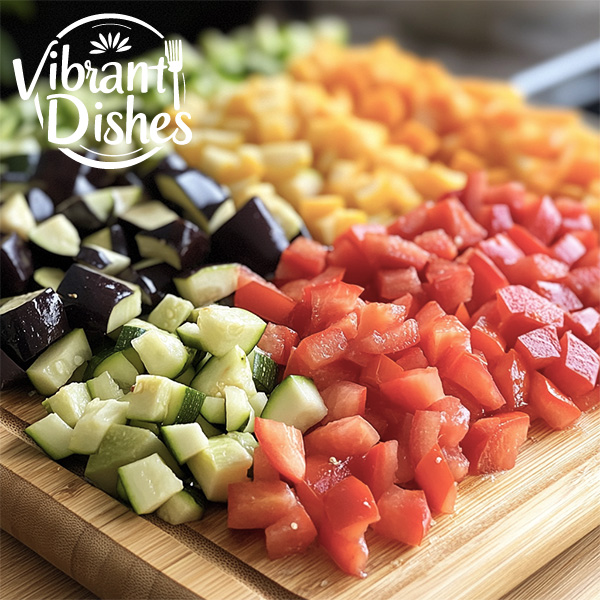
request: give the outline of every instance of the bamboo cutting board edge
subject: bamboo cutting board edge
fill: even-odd
[[[587,415],[581,427],[583,431],[593,429],[591,436],[584,437],[588,455],[581,455],[581,460],[571,460],[566,471],[559,476],[550,469],[548,476],[548,484],[532,495],[531,502],[522,504],[523,508],[514,516],[509,515],[481,531],[461,547],[465,555],[462,559],[473,566],[480,564],[474,570],[477,574],[467,586],[464,578],[454,581],[458,590],[466,591],[466,597],[497,597],[510,589],[560,552],[600,523],[600,511],[590,512],[589,507],[597,495],[590,497],[590,486],[582,483],[593,481],[598,490],[600,471],[598,457],[600,450],[600,416],[596,410],[595,414]],[[225,549],[212,556],[208,553],[209,560],[179,542],[175,543],[171,563],[167,558],[154,556],[148,546],[148,541],[137,544],[133,538],[123,533],[123,527],[131,529],[132,523],[143,522],[146,533],[152,531],[151,540],[156,535],[166,536],[171,546],[175,541],[171,536],[149,522],[130,513],[119,504],[47,458],[40,452],[14,434],[3,430],[3,451],[0,458],[6,472],[8,455],[4,450],[6,438],[12,438],[9,445],[15,450],[12,459],[17,460],[25,455],[37,465],[45,463],[42,471],[61,469],[64,473],[54,477],[53,485],[58,485],[58,490],[50,486],[51,492],[63,507],[65,498],[76,507],[85,523],[89,517],[88,495],[100,495],[102,501],[99,515],[92,517],[97,520],[101,514],[106,522],[98,521],[101,531],[105,531],[115,545],[124,544],[129,552],[139,553],[137,560],[147,566],[157,569],[155,587],[165,590],[163,576],[172,582],[183,580],[190,584],[189,591],[199,593],[214,592],[213,598],[222,598],[223,589],[228,589],[227,597],[236,597],[235,590],[228,587],[238,585],[242,597],[289,597],[294,595],[284,590],[290,583],[290,577],[285,575],[287,562],[268,563],[263,558],[248,561],[254,568],[245,566],[245,553],[232,552],[224,543]],[[338,574],[323,555],[316,554],[326,575],[320,581],[313,581],[311,586],[295,587],[303,598],[326,598],[335,593],[337,597],[368,597],[375,593],[383,598],[396,596],[394,581],[401,583],[405,568],[397,570],[395,565],[385,565],[386,558],[377,560],[377,549],[372,554],[376,560],[370,576],[364,583]],[[548,523],[537,523],[527,535],[531,543],[524,548],[529,560],[521,561],[523,552],[517,552],[509,545],[502,550],[506,555],[505,565],[510,564],[521,566],[510,578],[494,576],[493,570],[487,569],[485,562],[477,561],[477,554],[490,550],[485,536],[494,530],[501,540],[503,530],[510,526],[518,537],[523,528],[519,520],[519,514],[536,514],[542,500],[546,517],[554,518],[555,513],[571,526],[562,531],[553,526],[555,533],[547,533]],[[429,571],[428,577],[419,576],[411,581],[404,580],[401,596],[405,598],[417,597],[423,598],[423,590],[430,591],[435,588],[437,581],[447,594],[449,584],[453,582],[452,561],[445,560]],[[129,597],[103,593],[98,588],[99,582],[89,582],[90,573],[73,573],[73,565],[57,564],[63,570],[100,596],[109,597]],[[56,556],[46,556],[35,546],[40,540],[27,540],[27,530],[15,531],[14,525],[9,522],[6,529],[56,565]],[[214,578],[218,582],[213,591],[210,584],[210,574],[203,573],[198,577],[194,568],[202,558],[218,571]],[[428,551],[421,548],[401,555],[409,554],[406,564],[427,555]],[[264,556],[264,545],[254,537],[249,544]],[[212,534],[205,536],[201,533],[200,537],[206,537],[220,547],[220,539]],[[564,504],[556,503],[556,498],[561,495],[567,498]],[[587,511],[580,506],[584,498],[589,499]],[[439,539],[431,540],[431,547],[438,547],[443,531]],[[32,476],[27,470],[19,475],[26,480]],[[536,536],[536,531],[546,532],[546,542],[544,546],[544,535]],[[124,514],[111,515],[110,510],[119,512],[125,510]],[[570,507],[579,507],[571,513],[564,511]],[[215,566],[215,561],[225,561],[225,565]],[[451,552],[455,558],[459,556],[458,549]],[[107,513],[107,503],[115,504]],[[155,597],[150,586],[148,597]],[[86,558],[94,564],[94,555]],[[8,519],[3,511],[3,523]],[[548,442],[543,435],[542,445]],[[397,566],[406,561],[402,557]],[[278,571],[284,574],[280,577],[276,576]],[[560,433],[550,435],[561,436],[566,432]],[[581,472],[587,468],[587,476]],[[565,489],[571,490],[568,494],[564,494]],[[80,553],[84,545],[79,544]],[[469,554],[475,552],[475,558]],[[273,581],[281,583],[284,588]],[[149,581],[147,577],[141,581]],[[412,596],[412,589],[416,595]]]

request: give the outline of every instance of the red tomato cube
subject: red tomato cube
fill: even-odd
[[[445,457],[442,452],[440,447],[436,443],[422,459],[417,466],[415,470],[415,479],[420,488],[424,491],[429,506],[432,513],[440,513],[451,514],[454,510],[454,506],[457,494],[457,486],[452,472]]]
[[[258,315],[265,320],[280,324],[286,324],[289,316],[295,306],[295,302],[273,285],[265,281],[251,281],[237,290],[234,296],[234,303],[236,307],[243,308]]]
[[[420,345],[430,364],[436,365],[448,350],[461,348],[466,351],[470,352],[472,348],[471,341],[471,334],[467,328],[453,315],[446,315],[435,320],[421,329],[421,336]]]
[[[418,368],[425,368],[429,366],[429,363],[423,351],[420,347],[411,347],[401,352],[394,362],[405,370],[410,370]]]
[[[370,354],[389,354],[402,351],[417,344],[420,340],[420,336],[418,324],[415,319],[409,319],[403,322],[400,322],[383,332],[374,329],[370,334],[362,338],[356,340],[354,345],[357,350]]]
[[[378,294],[383,300],[392,300],[398,298],[406,293],[414,295],[423,295],[423,288],[416,269],[412,267],[401,269],[384,269],[377,271],[375,282]]]
[[[266,545],[268,557],[272,560],[304,552],[317,537],[317,531],[313,522],[305,509],[301,504],[297,503],[293,508],[278,520],[268,526],[265,530]]]
[[[592,307],[588,307],[578,311],[565,314],[566,325],[567,329],[571,329],[575,335],[590,345],[592,345],[600,339],[600,313]]]
[[[253,481],[262,480],[280,480],[280,475],[278,470],[274,468],[265,453],[263,447],[259,445],[254,449],[253,462]]]
[[[533,369],[541,369],[554,364],[561,355],[561,349],[556,327],[548,326],[547,327],[539,328],[523,334],[517,338],[514,348],[525,360]]]
[[[276,280],[284,280],[304,278],[311,278],[319,274],[325,269],[326,263],[327,247],[313,240],[300,236],[293,240],[291,244],[282,252],[275,274]]]
[[[384,442],[379,442],[375,445],[364,455],[360,457],[354,457],[349,463],[352,473],[368,486],[376,501],[391,486],[394,484],[398,467],[398,444],[397,440],[389,440]]]
[[[363,535],[353,536],[353,537],[341,534],[334,529],[327,521],[324,521],[319,529],[319,542],[339,568],[344,572],[362,579],[367,576],[365,570],[369,554],[368,548]]]
[[[571,270],[566,278],[565,282],[578,296],[585,306],[594,306],[598,307],[600,304],[600,267],[593,266],[575,268]]]
[[[509,206],[502,204],[482,206],[477,215],[477,221],[487,230],[488,234],[493,235],[509,230],[514,224],[510,208]]]
[[[471,341],[473,348],[482,351],[489,364],[496,358],[504,355],[506,347],[506,342],[496,327],[491,324],[485,316],[481,316],[471,327]]]
[[[441,447],[454,447],[458,445],[467,433],[469,427],[470,413],[468,409],[463,405],[459,399],[453,396],[447,396],[437,401],[430,406],[430,411],[437,411],[441,413],[441,420],[439,434],[439,443]]]
[[[531,382],[530,405],[534,409],[536,414],[541,418],[553,429],[564,429],[570,426],[578,419],[581,414],[580,409],[549,380],[540,373],[536,371],[532,372]]]
[[[405,370],[390,358],[384,355],[370,355],[369,361],[362,369],[360,377],[360,383],[375,388],[379,388],[381,383],[395,379]],[[407,353],[414,348],[406,350]]]
[[[341,381],[328,386],[321,394],[324,402],[328,410],[328,412],[321,424],[325,424],[346,417],[357,415],[364,416],[367,393],[366,387],[350,381]]]
[[[455,481],[459,484],[468,475],[469,467],[469,461],[458,446],[453,447],[442,447],[442,452]]]
[[[458,250],[452,238],[442,229],[436,229],[425,231],[414,238],[415,243],[425,250],[438,257],[447,260],[453,260],[458,255]]]
[[[505,354],[495,359],[490,366],[490,371],[492,374],[495,382],[506,401],[506,409],[513,411],[527,406],[529,399],[530,376],[529,369],[524,360],[513,348]]]
[[[520,225],[514,225],[511,229],[506,232],[508,236],[512,241],[525,255],[538,254],[543,254],[550,255],[552,251],[549,247],[526,228]]]
[[[291,329],[285,326],[272,323],[268,323],[258,343],[258,347],[265,352],[279,365],[287,365],[292,348],[298,344],[299,338],[298,334]]]
[[[455,262],[446,261],[442,259],[434,259],[427,266],[425,273],[428,283],[425,287],[431,298],[437,301],[444,310],[448,313],[453,313],[461,302],[467,303],[472,297],[474,277],[473,271],[469,265]]]
[[[462,204],[456,198],[449,198],[439,201],[431,207],[428,213],[428,218],[427,229],[431,230],[438,229],[443,229],[452,239],[459,250],[473,245],[484,239],[487,234],[486,230],[477,223]]]
[[[561,261],[570,266],[574,264],[586,254],[587,250],[583,243],[575,236],[571,233],[567,233],[560,238],[552,247],[552,251],[554,258]]]
[[[486,254],[476,248],[471,248],[461,256],[461,260],[465,260],[472,270],[474,275],[472,299],[469,303],[469,310],[472,312],[488,300],[495,298],[495,291],[509,284],[508,280],[502,272]]]
[[[394,380],[382,383],[380,389],[384,396],[392,403],[407,411],[424,410],[445,395],[437,367],[428,367],[423,369],[415,369],[403,372],[399,377]]]
[[[487,256],[503,271],[506,266],[514,263],[526,254],[505,234],[500,233],[479,243],[476,247],[480,250]]]
[[[409,438],[409,455],[414,468],[416,467],[424,456],[430,451],[432,447],[438,443],[442,422],[442,413],[437,411],[427,410],[416,410],[413,416]]]
[[[583,305],[575,293],[568,287],[562,283],[545,281],[535,281],[530,288],[537,293],[566,311],[575,311],[583,308]]]
[[[404,239],[398,236],[385,234],[367,233],[364,238],[363,245],[364,252],[371,261],[381,269],[387,269],[406,268],[412,266],[419,271],[425,266],[430,257],[429,253],[410,241]]]
[[[559,230],[562,222],[562,217],[555,204],[549,196],[543,196],[538,203],[533,214],[527,220],[526,224],[530,232],[545,244],[548,245],[552,242]]]

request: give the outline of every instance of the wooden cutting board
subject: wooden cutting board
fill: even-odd
[[[45,415],[39,397],[15,390],[0,397],[0,484],[2,488],[1,527],[100,597],[109,598],[198,598],[221,600],[257,598],[357,599],[498,598],[600,524],[600,410],[587,414],[570,430],[555,433],[536,423],[514,469],[498,475],[468,479],[461,483],[455,514],[439,517],[422,546],[412,550],[371,534],[367,537],[371,553],[366,580],[359,580],[340,573],[318,546],[304,555],[272,562],[267,559],[261,532],[227,531],[225,510],[212,508],[204,520],[189,526],[172,527],[151,516],[143,519],[81,478],[81,463],[71,458],[59,465],[46,457],[23,433],[25,425]]]

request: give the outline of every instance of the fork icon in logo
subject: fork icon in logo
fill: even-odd
[[[165,54],[168,65],[168,70],[173,73],[174,108],[175,110],[179,110],[180,106],[178,80],[178,74],[182,69],[182,40],[175,40],[169,41],[165,40]]]

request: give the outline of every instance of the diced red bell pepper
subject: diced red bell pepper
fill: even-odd
[[[422,459],[417,466],[415,470],[415,479],[420,488],[424,491],[429,506],[432,513],[441,513],[450,514],[453,512],[457,494],[457,486],[452,472],[440,448],[436,443]]]
[[[566,311],[575,311],[583,308],[583,305],[575,293],[568,287],[562,283],[545,281],[535,281],[531,287],[532,290],[550,301]]]
[[[302,432],[298,429],[278,421],[256,417],[254,431],[258,441],[270,463],[280,474],[291,481],[295,482],[304,478],[306,464]]]
[[[576,396],[571,399],[577,407],[583,412],[585,412],[600,405],[600,387],[597,386],[587,393],[581,396]]]
[[[549,196],[543,196],[539,201],[532,216],[527,220],[526,224],[530,232],[545,244],[548,245],[553,241],[560,228],[562,220],[562,216],[553,201]]]
[[[600,368],[600,358],[598,354],[571,332],[567,331],[560,340],[560,356],[545,373],[562,391],[570,396],[582,396],[595,388]]]
[[[423,351],[420,347],[411,347],[401,352],[395,361],[402,369],[407,370],[418,368],[425,368],[430,365]]]
[[[484,315],[475,322],[471,328],[471,341],[473,348],[482,351],[485,356],[489,364],[496,358],[504,355],[506,347],[506,342],[496,327],[491,324]]]
[[[294,301],[270,283],[256,280],[248,283],[236,291],[234,297],[234,303],[236,307],[243,308],[256,314],[266,320],[279,324],[287,324],[287,320],[295,305]]]
[[[427,266],[425,273],[428,283],[424,287],[432,299],[436,300],[447,313],[453,313],[461,302],[465,303],[472,299],[474,276],[473,271],[469,265],[455,262],[446,261],[442,259],[433,259]]]
[[[469,324],[471,318],[469,312],[464,303],[461,303],[458,307],[454,315],[456,316],[461,323],[466,326]]]
[[[569,271],[569,267],[564,263],[554,259],[544,254],[537,253],[529,255],[519,260],[514,264],[506,266],[505,271],[509,280],[513,284],[517,284],[526,285],[530,287],[537,281],[558,281],[564,279],[567,275]]]
[[[379,442],[370,449],[365,455],[358,457],[354,457],[349,463],[352,473],[368,486],[376,501],[395,481],[398,468],[398,444],[397,440],[390,440],[383,442]]]
[[[466,183],[464,189],[459,192],[459,198],[471,215],[476,216],[478,213],[483,203],[488,188],[487,179],[487,172],[483,171],[477,171],[468,174]]]
[[[427,229],[430,206],[425,203],[415,209],[400,217],[390,225],[388,226],[387,231],[390,235],[397,235],[410,240]]]
[[[468,329],[453,315],[446,315],[433,321],[421,331],[421,338],[420,345],[430,364],[436,365],[446,352],[450,349],[456,349],[460,348],[466,351],[470,352],[472,348],[471,341],[471,335]]]
[[[367,393],[366,387],[350,381],[342,381],[335,383],[323,390],[321,394],[324,402],[328,410],[326,417],[322,420],[323,425],[342,418],[357,415],[364,416]]]
[[[424,410],[445,395],[437,367],[428,367],[424,369],[415,369],[403,372],[399,377],[394,380],[382,383],[380,388],[383,395],[393,404],[407,411]]]
[[[598,307],[600,304],[600,267],[591,266],[589,267],[580,267],[571,270],[565,280],[565,282],[578,296],[585,306],[593,306]]]
[[[416,467],[424,456],[430,451],[432,447],[438,443],[442,422],[442,413],[437,411],[423,410],[416,410],[413,416],[409,440],[409,455],[414,468]]]
[[[380,269],[387,269],[406,268],[412,266],[419,271],[424,267],[430,258],[430,254],[412,242],[395,235],[367,233],[363,242],[363,248],[365,253],[372,262]]]
[[[263,529],[276,522],[297,504],[297,500],[291,488],[284,481],[265,480],[261,481],[248,481],[229,484],[228,491],[228,504],[227,519],[228,527],[234,529]]]
[[[496,385],[486,365],[477,355],[463,351],[458,351],[454,353],[447,353],[439,363],[440,371],[446,379],[453,381],[457,385],[470,392],[477,404],[485,410],[495,410],[505,405],[505,400]]]
[[[298,344],[299,338],[298,334],[291,329],[285,326],[272,323],[268,323],[258,343],[258,347],[265,352],[279,365],[287,365],[292,348]]]
[[[510,469],[514,467],[520,446],[526,440],[530,421],[529,416],[521,412],[509,412],[481,419],[472,424],[461,445],[462,449],[470,464],[470,473],[475,474],[491,473]]]
[[[552,250],[526,228],[520,225],[515,225],[505,233],[512,241],[525,255],[538,254],[543,254],[550,255]]]
[[[588,251],[572,266],[576,268],[585,267],[600,267],[600,247],[596,246],[596,247]]]
[[[301,553],[305,551],[317,537],[317,531],[313,522],[305,509],[301,504],[298,503],[278,520],[268,526],[265,530],[266,547],[268,556],[271,560]]]
[[[469,468],[469,461],[458,446],[450,447],[445,446],[441,448],[442,452],[455,481],[459,483],[464,480],[468,474]]]
[[[305,278],[311,278],[319,274],[325,269],[326,263],[327,247],[315,241],[299,235],[282,253],[278,265],[275,272],[275,279],[280,280],[285,280]]]
[[[264,480],[280,480],[280,473],[274,468],[264,452],[264,448],[259,445],[254,449],[253,462],[253,481]]]
[[[580,409],[549,380],[540,373],[535,371],[531,375],[530,399],[529,402],[535,413],[547,423],[552,429],[564,429],[570,426],[578,419],[581,414]]]
[[[364,454],[379,441],[379,433],[362,417],[358,415],[339,419],[317,428],[304,437],[304,442],[307,455],[322,454],[336,457],[338,459],[343,459],[350,456]]]
[[[422,248],[433,255],[446,260],[453,260],[458,255],[458,250],[452,238],[442,229],[436,229],[425,231],[414,238],[414,242]]]
[[[419,343],[420,337],[418,325],[416,319],[409,319],[403,322],[400,322],[381,333],[374,329],[371,334],[355,341],[355,348],[360,351],[369,354],[388,354],[402,351]]]
[[[384,355],[371,355],[369,362],[362,369],[360,377],[360,382],[364,385],[376,388],[380,387],[381,383],[395,379],[402,373],[404,369],[391,359]],[[411,350],[410,348],[407,352]]]
[[[490,371],[492,374],[495,382],[506,401],[506,409],[513,411],[525,407],[528,403],[529,395],[530,377],[529,370],[524,360],[513,348],[504,355],[495,359],[490,366]]]
[[[379,297],[385,300],[393,300],[407,293],[414,295],[423,295],[423,288],[416,269],[412,267],[400,269],[384,269],[377,271],[375,280]]]
[[[442,417],[440,425],[439,436],[439,444],[443,447],[454,447],[458,445],[467,433],[469,426],[470,414],[467,408],[463,405],[459,399],[453,396],[446,396],[431,405],[429,411],[439,411]]]
[[[583,243],[575,236],[571,233],[567,233],[557,240],[555,244],[552,247],[552,253],[554,258],[561,261],[570,266],[574,264],[586,254],[587,250]]]
[[[514,348],[525,360],[533,369],[541,369],[552,365],[560,358],[561,352],[560,344],[556,329],[554,326],[547,326],[530,331],[518,337],[516,342]]]
[[[429,530],[431,525],[431,515],[425,494],[422,490],[409,490],[394,485],[385,491],[377,502],[381,519],[373,525],[373,529],[381,535],[411,546],[419,546]]]

